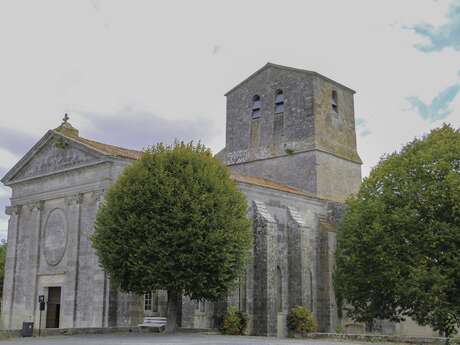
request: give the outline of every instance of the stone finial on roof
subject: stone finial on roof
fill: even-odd
[[[54,130],[56,131],[63,134],[64,135],[72,137],[79,137],[79,133],[78,129],[75,128],[68,122],[69,118],[69,114],[68,116],[67,112],[62,120],[62,124]]]

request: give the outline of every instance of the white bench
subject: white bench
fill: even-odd
[[[167,322],[167,318],[163,317],[144,317],[144,319],[143,323],[138,325],[140,327],[161,327],[166,326]]]

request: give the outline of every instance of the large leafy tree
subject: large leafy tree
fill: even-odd
[[[224,298],[244,268],[251,243],[250,223],[247,217],[247,206],[244,195],[238,190],[227,169],[203,145],[177,143],[171,146],[158,145],[146,150],[140,159],[127,167],[107,193],[106,201],[98,211],[92,241],[101,263],[113,282],[124,291],[140,294],[157,289],[168,290],[168,316],[167,331],[171,332],[176,329],[178,308],[182,295],[187,295],[194,299],[218,300]]]
[[[2,297],[3,290],[4,276],[5,263],[6,257],[7,243],[3,241],[0,244],[0,300]]]
[[[455,326],[460,326],[460,132],[445,124],[421,139],[417,139],[404,146],[401,151],[385,156],[363,182],[357,195],[347,201],[348,208],[339,232],[336,262],[335,285],[339,301],[344,301],[350,317],[361,322],[369,322],[376,318],[398,321],[410,316],[422,325],[429,325],[447,337],[455,332]]]

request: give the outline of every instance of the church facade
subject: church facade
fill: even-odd
[[[273,64],[267,64],[227,93],[226,147],[216,156],[231,169],[233,178],[247,198],[249,217],[253,220],[254,242],[250,261],[236,291],[231,292],[226,301],[215,303],[183,299],[181,322],[183,328],[214,328],[227,307],[232,304],[248,314],[250,335],[284,335],[287,311],[294,305],[302,305],[313,311],[321,331],[335,331],[339,321],[332,283],[337,224],[346,197],[358,189],[361,179],[361,161],[357,153],[353,100],[354,91],[317,73]],[[109,278],[101,268],[91,242],[96,213],[107,189],[128,164],[139,158],[142,152],[109,145],[86,139],[66,119],[61,126],[48,132],[7,174],[1,181],[12,189],[11,205],[5,210],[9,216],[8,241],[1,321],[3,329],[19,329],[24,321],[34,322],[36,328],[72,328],[136,326],[142,322],[144,315],[161,315],[164,311],[164,293],[156,292],[141,296],[123,293],[111,284]],[[44,296],[45,305],[40,324],[39,296]]]

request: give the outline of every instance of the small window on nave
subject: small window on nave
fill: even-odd
[[[151,292],[144,294],[144,310],[149,311],[152,309],[152,292]]]
[[[154,292],[145,293],[144,296],[144,311],[158,312],[158,292],[156,291],[152,291]]]
[[[206,310],[206,304],[205,300],[200,300],[196,301],[196,310],[200,312],[205,312]]]

